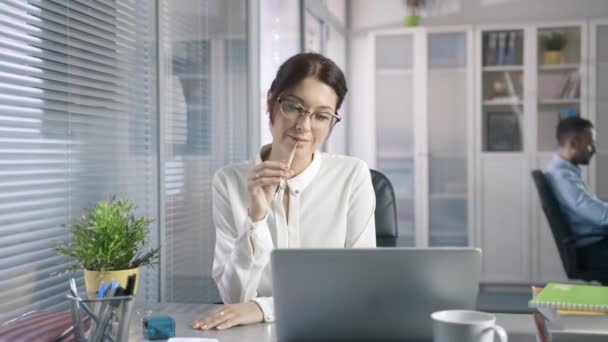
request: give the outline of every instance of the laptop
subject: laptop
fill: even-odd
[[[473,248],[378,248],[374,249],[276,249],[271,254],[273,290],[277,336],[280,341],[306,341],[347,340],[388,341],[392,340],[423,341],[432,340],[432,322],[430,316],[432,312],[450,309],[475,309],[481,268],[481,250]]]

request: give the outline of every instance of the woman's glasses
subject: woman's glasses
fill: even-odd
[[[328,112],[313,112],[309,111],[296,101],[286,98],[278,98],[278,102],[280,106],[280,110],[284,117],[291,121],[297,121],[301,117],[305,115],[309,116],[311,120],[311,126],[322,128],[328,128],[332,127],[342,119],[339,115]]]

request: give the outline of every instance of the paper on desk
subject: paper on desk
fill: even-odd
[[[175,337],[173,338],[169,338],[167,342],[220,342],[216,339],[210,338],[205,338],[185,337],[181,338],[179,337]]]

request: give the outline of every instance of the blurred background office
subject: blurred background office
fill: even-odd
[[[584,175],[598,196],[608,200],[608,149],[608,2],[601,0],[423,0],[417,27],[407,17],[413,14],[408,1],[396,0],[0,0],[0,321],[37,308],[64,308],[68,260],[53,251],[54,241],[70,239],[64,225],[74,221],[88,205],[117,193],[134,201],[139,213],[156,219],[150,227],[152,245],[161,249],[160,263],[144,272],[137,300],[144,302],[214,303],[220,298],[210,275],[214,243],[210,186],[213,173],[224,164],[254,157],[260,145],[270,142],[265,96],[280,63],[302,50],[324,53],[346,71],[350,90],[341,113],[345,119],[336,126],[323,149],[328,152],[355,155],[388,176],[396,190],[400,246],[477,246],[483,249],[482,289],[487,293],[506,293],[504,301],[494,301],[492,311],[522,310],[509,299],[529,291],[527,286],[566,278],[529,175],[531,169],[544,168],[555,148],[554,129],[560,114],[573,113],[592,119],[598,130],[598,155]],[[545,60],[544,36],[558,33],[568,40],[557,64]],[[501,59],[493,58],[503,47]]]

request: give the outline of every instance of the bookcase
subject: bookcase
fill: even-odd
[[[477,91],[477,127],[475,183],[475,243],[484,250],[482,278],[485,283],[531,283],[566,279],[554,242],[539,202],[530,174],[532,169],[545,169],[557,147],[555,131],[559,119],[575,115],[589,117],[588,102],[588,24],[584,21],[480,27],[477,32],[477,79],[480,86]],[[546,41],[554,37],[566,42],[557,56],[550,49],[555,47]]]

